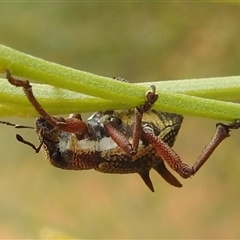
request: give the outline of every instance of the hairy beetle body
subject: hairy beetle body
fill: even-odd
[[[106,118],[113,120],[117,129],[125,134],[130,143],[132,142],[132,131],[134,123],[134,110],[120,110],[116,111],[97,112],[87,120],[88,130],[88,134],[84,136],[79,136],[73,133],[63,132],[53,127],[42,117],[38,118],[36,122],[36,131],[39,136],[40,141],[44,140],[42,147],[47,158],[52,165],[59,168],[71,170],[75,170],[94,169],[100,172],[107,173],[117,173],[121,174],[149,172],[150,169],[160,165],[164,165],[163,161],[156,152],[152,145],[142,135],[140,139],[137,154],[132,156],[123,151],[112,139],[108,134],[104,127],[103,123]],[[154,131],[156,136],[162,139],[171,147],[173,144],[180,128],[183,119],[182,115],[160,112],[154,110],[150,110],[143,114],[142,125],[148,124]]]

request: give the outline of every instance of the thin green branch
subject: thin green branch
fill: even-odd
[[[37,80],[39,83],[43,83],[76,92],[82,93],[100,98],[111,100],[121,99],[121,102],[127,105],[131,102],[134,106],[141,104],[146,91],[146,87],[137,86],[127,83],[119,81],[115,81],[112,79],[77,70],[40,59],[20,52],[4,46],[0,45],[0,70],[4,71],[6,69],[10,69],[12,74],[29,79]]]
[[[225,77],[213,78],[197,79],[165,81],[155,82],[151,82],[136,84],[139,86],[145,86],[141,88],[118,81],[113,81],[112,79],[77,70],[50,62],[28,55],[7,47],[0,45],[0,70],[10,69],[13,74],[22,77],[36,80],[40,83],[43,83],[69,90],[114,101],[120,97],[125,97],[120,101],[128,105],[131,101],[133,106],[141,101],[143,95],[150,84],[154,84],[158,86],[158,91],[173,92],[183,93],[196,96],[211,97],[220,99],[233,96],[232,93],[236,96],[240,93],[240,77]]]
[[[35,93],[36,97],[46,110],[53,114],[64,114],[72,112],[78,113],[102,110],[117,109],[122,109],[127,107],[124,104],[107,100],[84,95],[70,91],[53,87],[48,85],[40,84],[32,84],[34,93]],[[188,115],[199,116],[225,120],[232,120],[240,118],[240,104],[219,101],[191,96],[175,93],[168,93],[162,92],[160,96],[161,100],[156,103],[154,107],[159,110],[179,113]],[[27,108],[28,116],[37,116],[35,110],[30,105],[21,88],[17,88],[11,85],[5,80],[0,79],[1,83],[0,88],[0,92],[1,104],[8,107],[11,103],[11,108],[16,108],[15,113],[19,111],[19,106],[21,106],[21,111],[26,110]],[[0,109],[0,115],[5,116],[5,110]]]
[[[127,107],[123,104],[103,99],[81,94],[63,89],[57,88],[44,84],[36,84],[32,83],[32,88],[35,96],[44,108],[52,114],[66,114],[72,112],[79,113],[96,111],[100,109],[103,110],[115,109],[117,105],[121,109]],[[33,107],[31,106],[22,89],[23,88],[17,88],[14,86],[10,85],[6,79],[0,79],[0,97],[2,106],[9,106],[10,104],[12,109],[14,107],[19,110],[28,109],[28,116],[37,116],[37,114]],[[0,108],[0,116],[4,113]]]
[[[145,93],[151,84],[156,84],[159,95],[159,99],[154,107],[159,110],[203,117],[225,120],[229,120],[240,119],[240,105],[235,103],[224,102],[211,99],[205,99],[197,96],[219,99],[224,99],[232,97],[237,98],[240,92],[240,77],[232,77],[188,80],[146,83],[140,84],[131,84],[92,74],[80,71],[36,58],[25,54],[4,46],[0,46],[0,69],[3,73],[8,68],[13,74],[24,78],[37,80],[38,82],[47,84],[33,84],[33,91],[37,98],[44,108],[52,114],[56,114],[84,112],[115,109],[132,108],[141,104],[144,100]],[[29,111],[28,116],[36,116],[34,109],[30,110],[30,106],[22,92],[22,89],[16,88],[12,86],[5,80],[0,80],[0,96],[2,107],[0,110],[0,116],[5,116],[5,112],[7,108],[14,107],[19,111],[19,106],[21,103],[21,108]],[[84,95],[78,93],[84,93]]]
[[[224,100],[226,99],[231,100],[240,99],[240,76],[230,76],[232,77],[227,77],[205,78],[197,79],[177,80],[165,81],[138,83],[138,85],[147,87],[152,84],[156,85],[157,89],[167,92],[176,92],[196,96],[215,99]]]

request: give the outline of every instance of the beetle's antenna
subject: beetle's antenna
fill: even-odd
[[[17,134],[16,135],[16,139],[20,142],[24,144],[29,146],[34,149],[37,154],[40,150],[43,144],[43,138],[41,141],[40,145],[37,147],[32,143],[28,141],[27,141],[24,139],[23,138],[21,135]]]
[[[28,141],[24,140],[22,136],[18,134],[16,134],[16,139],[20,142],[24,144],[29,146],[34,149],[37,154],[40,150],[42,146],[43,142],[43,139],[41,142],[39,146],[37,147],[32,143]],[[0,121],[0,124],[4,124],[9,126],[13,126],[13,127],[21,129],[25,128],[30,129],[34,129],[34,127],[28,126],[17,124],[12,123],[5,121]]]
[[[34,127],[28,126],[17,124],[12,123],[4,121],[0,121],[0,124],[4,124],[10,126],[12,126],[16,128],[20,128],[18,129],[23,128],[34,129]]]

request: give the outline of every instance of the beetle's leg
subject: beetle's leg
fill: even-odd
[[[221,142],[226,138],[230,136],[229,133],[231,129],[236,129],[240,128],[240,122],[238,121],[236,121],[232,123],[227,125],[220,123],[219,122],[216,126],[216,131],[213,137],[209,143],[203,150],[201,154],[195,163],[192,168],[193,170],[193,174],[195,174],[202,166],[208,159]]]
[[[156,136],[152,128],[146,125],[144,127],[143,125],[143,130],[144,134],[148,141],[152,144],[156,151],[163,161],[167,163],[171,168],[184,178],[186,178],[192,175],[193,170],[187,165],[181,162],[180,158],[174,150],[170,147],[161,139]]]
[[[132,145],[124,134],[118,130],[112,125],[111,120],[106,119],[103,124],[105,129],[106,130],[108,134],[118,146],[128,154],[130,155],[134,155],[132,153]]]
[[[85,134],[87,131],[87,124],[77,118],[73,118],[63,119],[64,118],[59,119],[55,118],[47,113],[42,107],[37,100],[34,95],[32,91],[32,87],[28,80],[19,80],[12,77],[10,72],[8,69],[6,72],[6,76],[9,82],[13,85],[17,87],[23,87],[24,92],[29,101],[38,113],[52,126],[62,131],[68,132]]]
[[[126,136],[122,133],[119,131],[112,125],[111,120],[107,119],[105,120],[104,125],[105,128],[111,138],[116,142],[118,146],[124,150],[127,154],[131,155],[135,155],[137,152],[138,147],[141,134],[142,134],[142,126],[141,126],[143,114],[149,110],[153,105],[158,98],[158,94],[156,92],[155,86],[151,86],[151,90],[149,90],[146,94],[146,100],[144,104],[140,106],[135,108],[134,113],[134,118],[135,118],[134,122],[132,138],[132,143],[130,143]]]
[[[217,124],[215,133],[209,144],[205,147],[200,156],[192,167],[188,166],[188,165],[183,163],[177,153],[172,149],[165,143],[155,135],[152,129],[148,126],[143,126],[144,135],[153,146],[156,150],[158,154],[162,159],[164,161],[175,171],[184,178],[188,178],[196,173],[208,159],[221,142],[227,137],[229,136],[230,129],[236,129],[240,128],[240,124],[237,120],[236,122],[226,125],[221,123]]]
[[[141,121],[142,119],[142,115],[135,107],[134,114],[134,119],[135,117],[134,123],[132,137],[132,143],[130,143],[127,137],[120,131],[115,128],[109,119],[106,119],[104,123],[104,127],[108,133],[110,137],[114,140],[114,142],[128,154],[133,156],[134,155],[137,153],[140,137],[142,133]]]
[[[135,122],[133,130],[133,136],[132,149],[133,153],[136,153],[138,148],[140,137],[142,133],[142,117],[144,113],[151,109],[151,108],[158,98],[158,94],[156,92],[156,87],[153,85],[152,85],[150,90],[146,92],[146,100],[144,104],[140,106],[135,108]]]
[[[62,125],[66,124],[64,122],[62,123],[57,122],[55,118],[54,118],[45,111],[38,102],[33,94],[32,90],[32,86],[30,84],[28,80],[19,80],[12,77],[10,72],[8,69],[6,72],[6,76],[10,84],[11,84],[17,87],[23,87],[24,92],[29,101],[39,114],[50,124],[55,127],[62,124]]]

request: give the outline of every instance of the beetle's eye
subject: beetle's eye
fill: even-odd
[[[51,162],[54,166],[59,167],[63,167],[65,164],[64,158],[62,156],[59,150],[55,151],[51,156]]]
[[[115,117],[111,117],[110,120],[111,124],[115,127],[117,127],[122,124],[122,120],[119,118]]]

